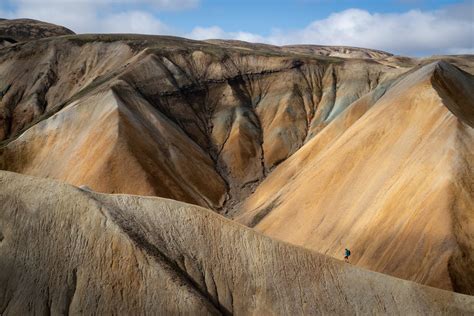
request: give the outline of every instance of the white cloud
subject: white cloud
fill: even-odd
[[[174,10],[183,10],[192,8],[198,5],[200,0],[10,0],[9,2],[15,9],[9,12],[0,12],[2,17],[11,18],[31,18],[49,22],[65,26],[78,33],[132,33],[155,34],[164,34],[173,33],[172,29],[162,22],[152,14],[143,10],[130,10],[129,8],[144,6],[151,8],[157,11]],[[123,9],[123,11],[117,11],[117,9]]]
[[[199,40],[212,39],[232,39],[250,42],[266,42],[267,40],[266,38],[260,35],[253,33],[241,31],[233,32],[226,32],[218,26],[213,26],[209,27],[195,27],[191,32],[184,35],[186,37]]]
[[[470,47],[472,48],[451,48],[446,51],[447,54],[467,55],[474,55],[474,47]]]
[[[448,10],[426,12],[415,10],[399,14],[386,14],[370,13],[366,11],[357,9],[350,9],[341,12],[332,14],[326,19],[315,21],[302,30],[281,34],[272,34],[268,39],[271,43],[279,44],[302,43],[316,43],[326,45],[341,45],[377,48],[397,53],[416,54],[430,52],[445,52],[454,48],[465,49],[473,47],[474,35],[474,22],[471,17],[460,18]]]
[[[61,5],[57,6],[20,6],[17,11],[14,12],[14,15],[19,18],[31,18],[49,22],[64,26],[69,28],[76,32],[85,33],[97,32],[100,20],[95,11],[86,6],[75,4],[73,7]]]
[[[474,9],[473,4],[467,4],[447,7],[443,10],[431,11],[424,11],[414,10],[403,13],[386,14],[374,13],[358,9],[350,9],[332,14],[324,19],[314,21],[304,28],[297,30],[274,30],[267,36],[243,32],[227,32],[216,26],[206,28],[197,26],[188,36],[195,39],[216,38],[236,39],[254,42],[262,42],[276,45],[301,44],[340,45],[372,48],[384,50],[394,53],[408,55],[455,54],[472,53],[474,49],[474,24],[472,13]]]
[[[231,33],[234,38],[238,40],[250,42],[257,42],[261,43],[265,42],[265,37],[262,36],[257,34],[247,32],[239,31],[238,32],[232,33]]]
[[[66,6],[83,6],[94,7],[116,5],[148,5],[156,9],[163,10],[181,10],[193,8],[199,5],[200,0],[6,0],[11,4],[19,6],[41,6],[45,7]]]
[[[132,12],[127,12],[109,15],[107,16],[99,22],[100,24],[99,28],[106,33],[126,33],[149,34],[167,34],[172,33],[172,30],[166,25],[157,19],[152,15],[148,13],[140,11],[130,11]]]
[[[217,26],[205,27],[199,27],[199,26],[194,28],[191,32],[185,35],[186,37],[199,40],[212,39],[220,39],[225,38],[229,39],[234,37],[232,35],[225,32],[224,30]]]

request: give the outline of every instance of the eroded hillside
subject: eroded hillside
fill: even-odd
[[[1,86],[3,90],[1,122],[4,142],[2,151],[3,169],[40,176],[49,176],[78,185],[85,185],[102,192],[117,192],[168,197],[193,203],[219,210],[232,210],[235,204],[243,200],[274,167],[289,157],[330,122],[350,104],[369,91],[376,90],[375,96],[379,97],[396,77],[405,70],[366,60],[303,56],[260,50],[253,52],[176,38],[131,36],[124,39],[120,36],[75,36],[36,41],[4,49],[0,58]],[[100,156],[94,154],[86,137],[93,141],[96,148],[100,145]],[[130,175],[134,175],[139,185],[125,179]],[[73,120],[57,129],[58,121]],[[84,113],[79,121],[75,119],[77,112]],[[115,120],[102,121],[106,114]],[[104,129],[83,127],[103,125]],[[123,166],[117,165],[114,160],[120,160]]]
[[[338,314],[347,315],[356,313],[371,314],[469,314],[474,312],[474,298],[427,287],[354,267],[316,253],[271,239],[208,210],[176,201],[135,196],[98,194],[46,179],[39,179],[0,171],[0,313],[7,315],[30,314],[140,314],[148,313],[187,314],[273,314],[277,315]]]
[[[245,203],[239,220],[271,236],[310,248],[335,257],[339,257],[346,246],[354,251],[353,262],[357,265],[437,287],[472,293],[474,289],[473,252],[474,231],[470,228],[473,222],[474,136],[472,108],[474,80],[472,76],[444,62],[436,62],[420,68],[401,78],[386,94],[373,104],[369,95],[354,103],[332,123],[274,171]]]

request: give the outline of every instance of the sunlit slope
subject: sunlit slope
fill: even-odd
[[[5,172],[0,172],[0,312],[4,315],[33,314],[180,314],[305,314],[468,314],[474,312],[474,298],[428,287],[357,268],[322,255],[284,243],[278,242],[205,209],[176,201],[135,196],[97,194],[57,182]]]
[[[312,249],[342,259],[344,247],[350,248],[352,252],[351,262],[356,265],[436,287],[473,293],[474,204],[473,200],[474,158],[474,129],[469,125],[472,119],[474,81],[472,76],[444,62],[436,62],[414,71],[398,81],[371,107],[371,95],[354,103],[322,132],[276,169],[244,204],[238,220],[270,236]]]
[[[213,167],[212,159],[173,123],[152,107],[146,100],[135,94],[124,83],[109,90],[102,91],[74,103],[46,120],[41,121],[9,144],[0,156],[5,166],[9,170],[32,175],[55,178],[80,186],[85,185],[99,191],[148,195],[157,195],[217,208],[223,203],[225,196],[225,184]],[[126,92],[130,95],[126,98],[120,97]],[[114,90],[122,91],[117,94]]]

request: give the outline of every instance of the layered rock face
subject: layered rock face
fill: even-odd
[[[4,315],[33,314],[236,314],[381,314],[469,314],[474,312],[474,297],[447,292],[357,268],[319,254],[271,239],[203,208],[171,200],[133,196],[98,194],[49,180],[35,178],[0,171],[0,312]]]
[[[474,133],[474,56],[450,56],[419,59],[396,56],[375,50],[343,47],[299,46],[284,47],[219,40],[204,42],[171,37],[132,35],[70,35],[13,44],[0,49],[0,169],[58,180],[104,193],[119,193],[164,197],[208,208],[272,237],[340,259],[344,248],[352,249],[351,264],[442,289],[474,294],[474,200],[473,193]],[[228,293],[225,299],[219,294],[220,299],[226,300],[224,311],[230,311]]]

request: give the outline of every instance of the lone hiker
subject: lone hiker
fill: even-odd
[[[350,250],[346,248],[345,247],[345,252],[344,261],[348,263],[349,263],[349,257],[351,254]]]

